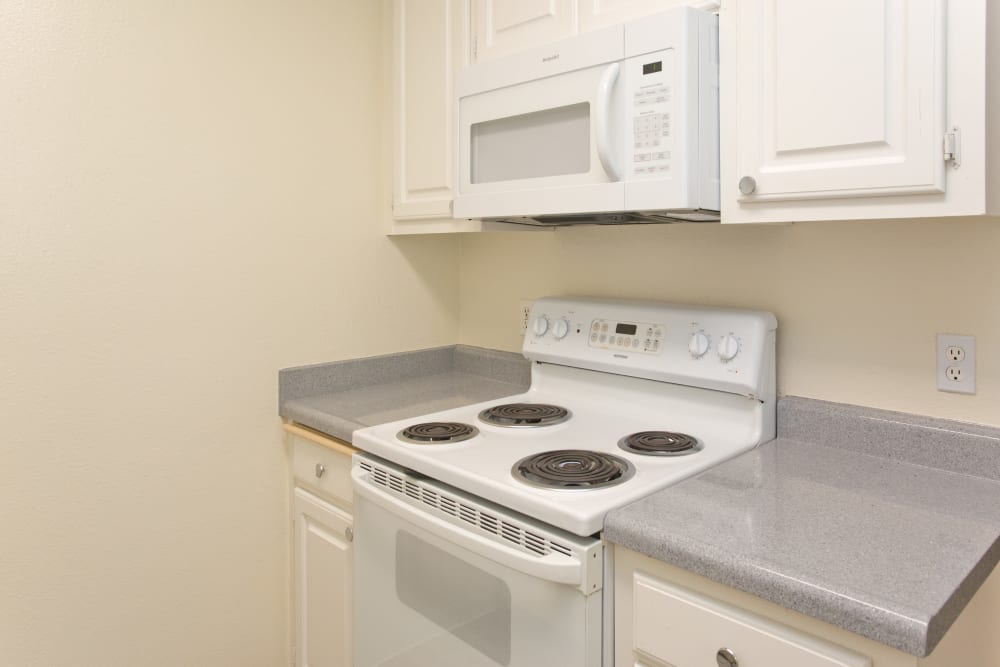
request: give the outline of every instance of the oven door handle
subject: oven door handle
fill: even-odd
[[[578,560],[559,554],[541,556],[523,552],[478,535],[414,507],[402,500],[371,485],[359,476],[365,474],[356,468],[352,472],[355,493],[411,523],[441,538],[497,563],[528,575],[556,583],[569,584],[582,587],[585,578],[582,565]],[[359,533],[363,528],[355,525],[355,532]]]

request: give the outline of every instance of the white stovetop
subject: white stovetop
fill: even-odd
[[[600,531],[605,513],[759,445],[762,431],[760,403],[749,398],[721,392],[556,365],[535,365],[531,389],[522,394],[357,430],[352,437],[355,446],[423,474],[578,535],[589,535]],[[636,474],[625,483],[596,490],[555,490],[535,488],[513,478],[511,467],[524,456],[556,449],[580,449],[612,453],[635,464]],[[489,406],[516,402],[552,403],[568,409],[573,417],[561,424],[534,429],[493,426],[479,421],[478,413]],[[618,449],[618,440],[628,434],[651,429],[687,433],[705,445],[700,452],[678,457],[641,456]],[[469,440],[452,444],[409,444],[396,436],[404,427],[427,421],[455,421],[477,426],[480,434]]]

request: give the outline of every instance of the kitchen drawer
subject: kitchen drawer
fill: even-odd
[[[291,434],[292,450],[292,470],[296,485],[306,486],[318,494],[349,508],[352,504],[352,491],[350,475],[351,457],[355,449],[347,444],[319,433],[292,425],[286,425],[285,429]]]
[[[782,665],[801,667],[872,667],[870,658],[763,617],[636,571],[633,576],[634,610],[634,649],[639,656],[651,658],[650,665],[670,665],[674,667],[696,667],[704,665],[730,665],[741,667],[771,667]],[[728,662],[724,650],[731,652]]]

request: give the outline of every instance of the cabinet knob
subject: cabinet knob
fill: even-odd
[[[752,177],[748,176],[743,176],[739,182],[739,189],[742,195],[749,195],[754,193],[757,188],[756,180]]]
[[[738,667],[738,662],[734,653],[729,648],[720,648],[716,655],[716,660],[718,667]]]
[[[354,538],[353,528],[349,526],[344,529],[344,535],[347,542],[353,542]]]
[[[315,467],[315,474],[317,478],[321,478],[326,470],[325,466],[321,463],[317,463]]]

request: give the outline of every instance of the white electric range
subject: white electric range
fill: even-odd
[[[775,431],[775,317],[765,312],[578,298],[544,298],[534,302],[522,353],[533,362],[531,387],[523,394],[358,430],[352,441],[366,453],[356,455],[352,472],[355,491],[355,664],[361,667],[436,665],[531,667],[554,664],[597,667],[609,656],[610,604],[604,604],[605,554],[599,533],[606,513],[772,439]]]

